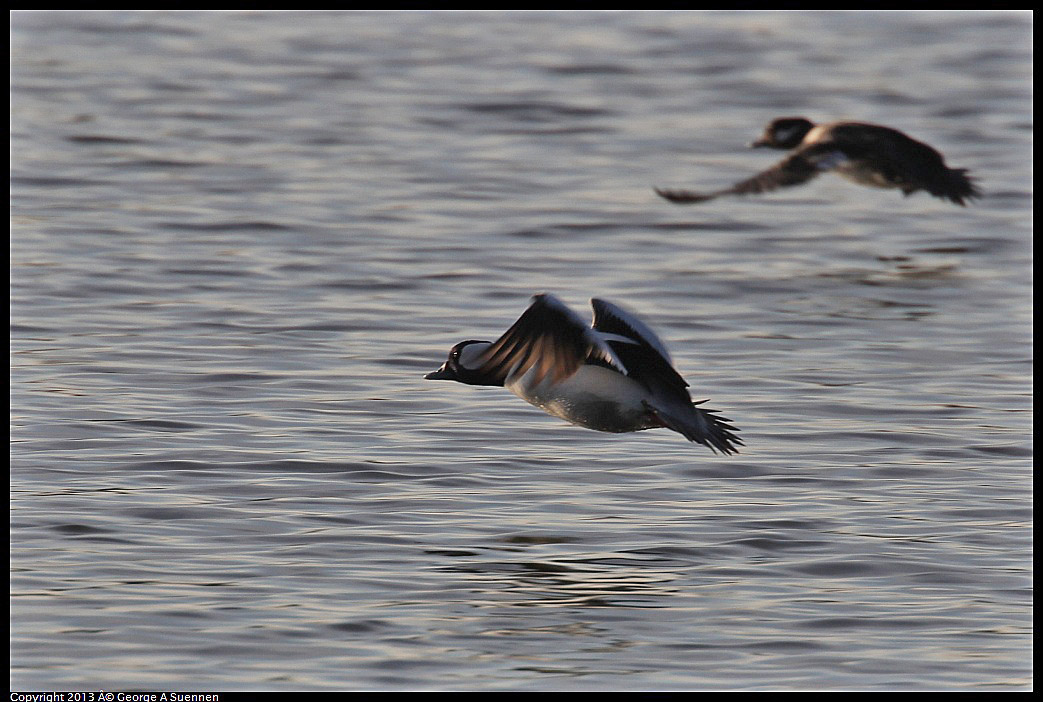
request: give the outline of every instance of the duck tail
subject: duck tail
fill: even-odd
[[[740,431],[726,418],[720,417],[715,410],[704,409],[694,406],[701,403],[692,403],[686,411],[680,407],[674,407],[668,410],[661,407],[654,407],[646,402],[645,407],[663,426],[681,434],[691,441],[701,444],[726,455],[738,453],[737,446],[743,446],[743,442],[734,432]]]
[[[944,181],[931,191],[933,195],[949,200],[961,206],[966,206],[965,200],[968,200],[981,197],[982,193],[976,186],[973,179],[968,175],[967,169],[948,169],[945,174]]]

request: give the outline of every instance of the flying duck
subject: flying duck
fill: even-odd
[[[599,431],[619,433],[665,427],[681,434],[688,439],[725,454],[737,453],[737,446],[743,445],[730,421],[692,401],[686,381],[678,374],[662,341],[638,317],[603,299],[591,299],[594,315],[590,326],[556,297],[550,294],[537,294],[521,317],[496,341],[467,340],[453,346],[443,366],[423,377],[430,380],[451,380],[470,385],[503,386],[536,407],[572,423]]]
[[[654,188],[657,194],[672,202],[682,204],[703,202],[724,195],[756,194],[805,183],[821,173],[831,170],[859,184],[882,188],[899,188],[906,196],[920,190],[962,206],[965,200],[981,196],[965,169],[952,169],[947,167],[941,154],[931,147],[889,127],[857,122],[838,122],[816,125],[802,116],[774,119],[751,147],[764,147],[792,151],[787,157],[772,167],[748,179],[721,190],[704,193]]]

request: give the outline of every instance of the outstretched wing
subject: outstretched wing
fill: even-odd
[[[611,347],[588,327],[585,322],[553,295],[540,294],[533,297],[532,304],[512,326],[481,354],[479,371],[505,381],[511,378],[519,378],[531,369],[536,368],[531,383],[538,384],[549,376],[554,383],[568,377],[579,369],[588,357],[597,358],[625,374],[627,369]]]
[[[654,349],[668,362],[673,362],[664,344],[654,332],[641,320],[637,316],[621,307],[603,299],[595,298],[590,300],[594,313],[592,328],[603,333],[620,335],[646,344]]]
[[[688,384],[673,367],[671,358],[663,343],[651,329],[633,314],[616,305],[600,299],[591,299],[594,310],[593,329],[600,333],[628,369],[627,375],[647,388],[652,394],[672,398],[684,404],[692,402],[687,390]]]
[[[816,144],[797,151],[770,168],[750,178],[718,191],[703,193],[684,190],[666,190],[655,187],[655,192],[665,199],[680,204],[689,204],[707,201],[725,195],[738,195],[757,194],[806,183],[821,173],[833,169],[846,161],[846,156],[840,151],[825,144]]]

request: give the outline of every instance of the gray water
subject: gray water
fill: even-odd
[[[12,689],[421,690],[865,689],[1022,690],[1032,687],[1032,388],[1032,15],[1025,13],[98,13],[17,13],[12,16],[11,451],[11,682]],[[499,336],[540,291],[554,292],[585,317],[595,294],[635,310],[662,336],[694,394],[738,425],[747,445],[739,456],[719,456],[666,430],[612,436],[564,424],[500,389],[422,381],[458,340]],[[931,144],[975,176],[986,196],[965,209],[924,195],[871,190],[832,176],[781,193],[680,207],[656,197],[651,187],[717,188],[769,166],[780,155],[744,149],[772,117],[792,115],[887,123]]]

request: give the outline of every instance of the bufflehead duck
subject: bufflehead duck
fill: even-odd
[[[965,200],[981,196],[964,169],[951,169],[946,166],[942,155],[931,147],[891,128],[858,122],[839,122],[817,125],[802,117],[774,119],[766,128],[762,136],[749,146],[786,150],[793,149],[792,153],[773,167],[728,188],[708,193],[654,188],[659,196],[676,203],[698,203],[723,195],[755,194],[804,183],[821,173],[831,170],[859,184],[882,188],[900,188],[905,196],[920,190],[962,206]]]
[[[610,302],[592,298],[594,317],[590,326],[552,294],[538,294],[520,318],[495,342],[469,340],[455,344],[443,366],[423,377],[432,380],[451,380],[472,385],[504,386],[523,399],[553,415],[593,430],[621,433],[663,427],[674,430],[691,440],[728,455],[744,444],[733,432],[739,431],[715,411],[696,406],[687,389],[688,383],[678,374],[663,343],[640,319]]]

